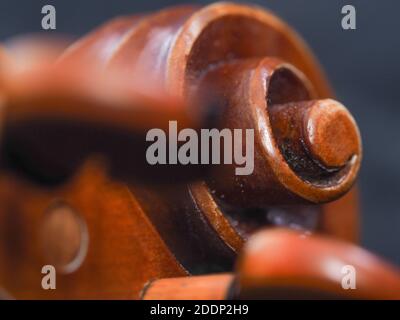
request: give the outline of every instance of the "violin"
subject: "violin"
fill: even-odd
[[[187,5],[168,8],[152,13],[114,18],[75,42],[25,39],[12,48],[4,45],[0,52],[1,139],[0,146],[0,297],[22,299],[300,299],[305,298],[400,299],[400,274],[399,269],[357,246],[359,227],[359,210],[356,182],[362,159],[362,143],[356,121],[344,105],[335,100],[332,89],[314,55],[297,33],[277,16],[261,7],[219,2],[202,7]],[[206,129],[253,130],[254,161],[251,174],[237,175],[235,163],[183,163],[149,164],[145,156],[149,147],[148,132],[155,128],[168,131],[172,120],[177,123],[177,133],[189,128],[196,134]],[[42,267],[55,266],[57,290],[44,290]],[[345,270],[356,271],[356,290],[342,287]],[[246,140],[238,149],[245,150],[251,144]],[[170,144],[174,141],[168,134],[164,140]]]

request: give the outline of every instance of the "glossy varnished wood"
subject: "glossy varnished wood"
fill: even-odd
[[[354,188],[345,195],[356,178],[361,157],[361,149],[357,130],[353,130],[353,152],[359,157],[336,190],[319,188],[300,179],[280,156],[275,168],[262,168],[254,181],[250,176],[245,194],[225,192],[234,189],[234,183],[225,178],[216,189],[211,181],[222,176],[221,171],[209,172],[206,177],[201,170],[191,177],[183,171],[167,171],[163,177],[156,171],[146,171],[132,160],[144,151],[135,139],[120,140],[114,133],[123,131],[125,137],[142,139],[147,129],[154,127],[166,128],[169,120],[178,120],[183,127],[201,128],[228,120],[222,106],[210,98],[214,94],[206,87],[215,80],[215,70],[236,62],[246,75],[254,71],[258,76],[241,80],[243,85],[267,108],[267,93],[262,88],[262,81],[269,81],[277,65],[283,65],[299,74],[309,94],[305,100],[332,98],[332,92],[318,64],[307,47],[294,31],[278,18],[262,8],[226,3],[216,3],[205,7],[185,6],[165,9],[152,14],[122,17],[105,24],[77,42],[64,52],[56,63],[22,75],[8,77],[6,85],[5,147],[13,155],[5,163],[0,181],[0,262],[0,284],[18,298],[139,298],[144,286],[156,296],[167,297],[164,289],[175,284],[181,289],[187,285],[199,291],[189,294],[177,290],[171,297],[200,297],[223,298],[234,275],[202,278],[198,281],[186,279],[152,281],[157,279],[232,270],[237,256],[252,233],[262,227],[275,227],[271,221],[257,219],[249,222],[249,208],[255,206],[265,210],[279,209],[284,215],[293,211],[315,216],[314,227],[307,232],[321,233],[355,242],[358,232],[357,194]],[[87,232],[87,246],[85,254],[72,270],[61,266],[56,291],[43,291],[40,286],[42,275],[40,271],[43,264],[70,259],[86,241],[82,232]],[[57,204],[66,205],[84,222],[85,228],[78,227],[69,215],[64,227],[47,216]],[[336,164],[337,154],[324,158],[326,152],[312,149],[320,158]],[[245,108],[239,127],[245,126],[251,108]],[[45,184],[61,172],[63,184]],[[43,231],[56,245],[43,246]],[[72,237],[70,246],[62,247],[63,237]],[[217,291],[210,293],[200,287],[207,283]],[[82,131],[91,143],[82,144],[82,135],[74,133]],[[264,114],[249,125],[253,127],[266,118]],[[93,159],[93,153],[100,153],[103,161],[85,160]],[[240,101],[246,106],[252,106],[245,94]],[[60,163],[74,166],[62,173]],[[179,174],[185,183],[176,183]],[[289,98],[294,91],[284,90]],[[198,89],[205,86],[204,96]],[[56,255],[57,248],[66,251]],[[171,185],[158,185],[161,180]],[[194,178],[194,183],[185,182]]]
[[[0,182],[0,197],[8,201],[1,201],[0,218],[1,235],[0,248],[0,282],[17,299],[52,298],[103,299],[138,299],[141,289],[148,281],[162,277],[182,276],[186,273],[164,242],[131,192],[123,185],[109,180],[105,175],[103,169],[93,164],[87,164],[76,177],[62,187],[49,190],[39,188],[23,181],[14,176],[3,175]],[[55,263],[47,251],[49,247],[48,239],[42,237],[43,229],[46,225],[48,210],[59,203],[64,203],[72,208],[80,217],[87,228],[88,238],[87,252],[75,270],[65,273],[62,268],[57,268],[57,290],[43,290],[40,284],[43,276],[41,272],[43,265]],[[74,240],[65,237],[66,242]]]

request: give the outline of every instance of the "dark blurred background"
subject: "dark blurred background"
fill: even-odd
[[[400,266],[400,104],[400,87],[399,83],[400,71],[400,1],[390,0],[349,1],[333,0],[260,0],[251,2],[272,10],[297,30],[309,44],[323,66],[336,91],[338,97],[350,110],[358,122],[363,138],[364,156],[360,178],[362,209],[361,241],[363,246],[379,254]],[[48,32],[69,34],[77,37],[89,31],[98,25],[114,16],[141,11],[150,11],[173,4],[186,3],[206,4],[213,1],[149,0],[145,1],[131,0],[0,0],[0,41],[19,34],[34,32],[41,32],[42,6],[46,4],[55,5],[57,12],[57,30]],[[357,15],[357,30],[343,30],[341,26],[341,8],[347,4],[355,5]]]

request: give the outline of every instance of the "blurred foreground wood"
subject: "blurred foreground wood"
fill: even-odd
[[[0,285],[16,299],[182,299],[343,297],[348,298],[399,298],[389,287],[398,288],[399,271],[349,243],[357,241],[359,218],[357,192],[354,186],[362,158],[362,146],[356,122],[344,105],[334,100],[329,84],[311,52],[298,35],[279,18],[262,8],[228,3],[215,3],[205,7],[183,6],[164,9],[155,13],[117,18],[101,26],[71,45],[58,58],[43,51],[43,56],[17,55],[18,48],[6,49],[0,64],[0,89],[2,109],[0,165]],[[172,165],[150,166],[145,157],[145,135],[150,128],[167,129],[170,121],[177,121],[179,128],[254,129],[254,174],[237,177],[233,165]],[[345,291],[339,288],[338,268],[348,263],[358,270],[358,290]],[[47,264],[55,265],[57,272],[57,290],[43,290],[41,268]],[[325,267],[336,260],[334,280]]]

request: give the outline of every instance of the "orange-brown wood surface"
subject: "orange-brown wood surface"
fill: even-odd
[[[319,298],[380,299],[400,299],[400,273],[399,269],[387,263],[370,253],[352,244],[315,235],[306,235],[292,231],[278,229],[259,232],[248,242],[238,263],[237,293],[239,298]],[[344,276],[350,272],[348,268],[352,268],[355,276],[352,289],[348,287],[349,283]]]
[[[149,280],[163,277],[180,276],[187,274],[160,237],[133,195],[126,186],[109,180],[101,168],[88,164],[73,180],[60,188],[49,190],[41,189],[12,176],[2,176],[0,183],[1,198],[8,201],[1,201],[0,281],[13,297],[20,299],[54,298],[101,299],[137,299],[141,289]],[[62,226],[53,226],[59,238],[49,239],[43,236],[44,228],[52,207],[60,204],[69,206],[75,211],[86,226],[81,232],[87,232],[88,238],[87,248],[82,248],[85,252],[75,268],[64,273],[64,265],[55,264],[58,260],[53,254],[52,244],[55,240],[65,244],[57,250],[65,250],[68,244],[74,240]],[[58,271],[57,280],[57,290],[43,290],[41,286],[42,266],[53,263]],[[81,246],[85,245],[81,239]]]
[[[15,298],[139,298],[146,283],[149,294],[161,284],[160,297],[167,298],[164,289],[171,285],[194,287],[193,292],[170,291],[171,298],[207,298],[201,286],[211,282],[210,298],[223,298],[232,275],[197,279],[153,280],[164,278],[232,271],[237,257],[249,237],[262,227],[274,228],[281,221],[280,227],[292,227],[293,218],[297,227],[308,233],[319,233],[354,242],[358,235],[358,202],[356,188],[352,187],[358,172],[362,153],[357,126],[346,109],[332,99],[333,93],[319,65],[306,45],[296,33],[276,16],[261,8],[228,3],[216,3],[205,7],[187,6],[168,8],[155,13],[118,18],[107,23],[70,46],[56,62],[5,77],[0,193],[0,285]],[[255,175],[247,177],[239,185],[230,171],[218,166],[203,171],[192,168],[146,167],[135,161],[144,159],[143,136],[151,127],[167,128],[168,120],[178,120],[181,128],[219,126],[257,129]],[[299,143],[300,134],[307,134],[299,121],[295,131],[290,131],[279,121],[290,116],[279,111],[277,105],[286,110],[293,102],[312,122],[319,141],[309,140],[306,146]],[[41,269],[44,264],[58,264],[57,291],[41,289]],[[294,155],[310,164],[298,170],[299,162],[285,155],[279,136],[291,138]],[[328,127],[338,121],[345,123],[344,134],[332,137]],[[321,111],[324,100],[334,105],[338,111],[331,118]],[[345,149],[335,148],[340,139]],[[239,76],[232,77],[222,80],[227,73]],[[322,244],[317,250],[330,250]],[[317,160],[323,166],[310,165]],[[324,149],[321,139],[327,142]]]
[[[156,280],[150,283],[143,291],[143,297],[150,300],[177,299],[297,299],[400,299],[400,274],[398,269],[370,253],[352,244],[323,236],[319,236],[281,229],[266,229],[255,234],[249,239],[240,255],[234,274],[220,274]],[[353,272],[354,278],[348,277]]]
[[[222,300],[227,298],[230,287],[234,278],[233,274],[219,274],[215,275],[209,275],[175,278],[161,279],[150,283],[144,288],[143,297],[146,300]]]

